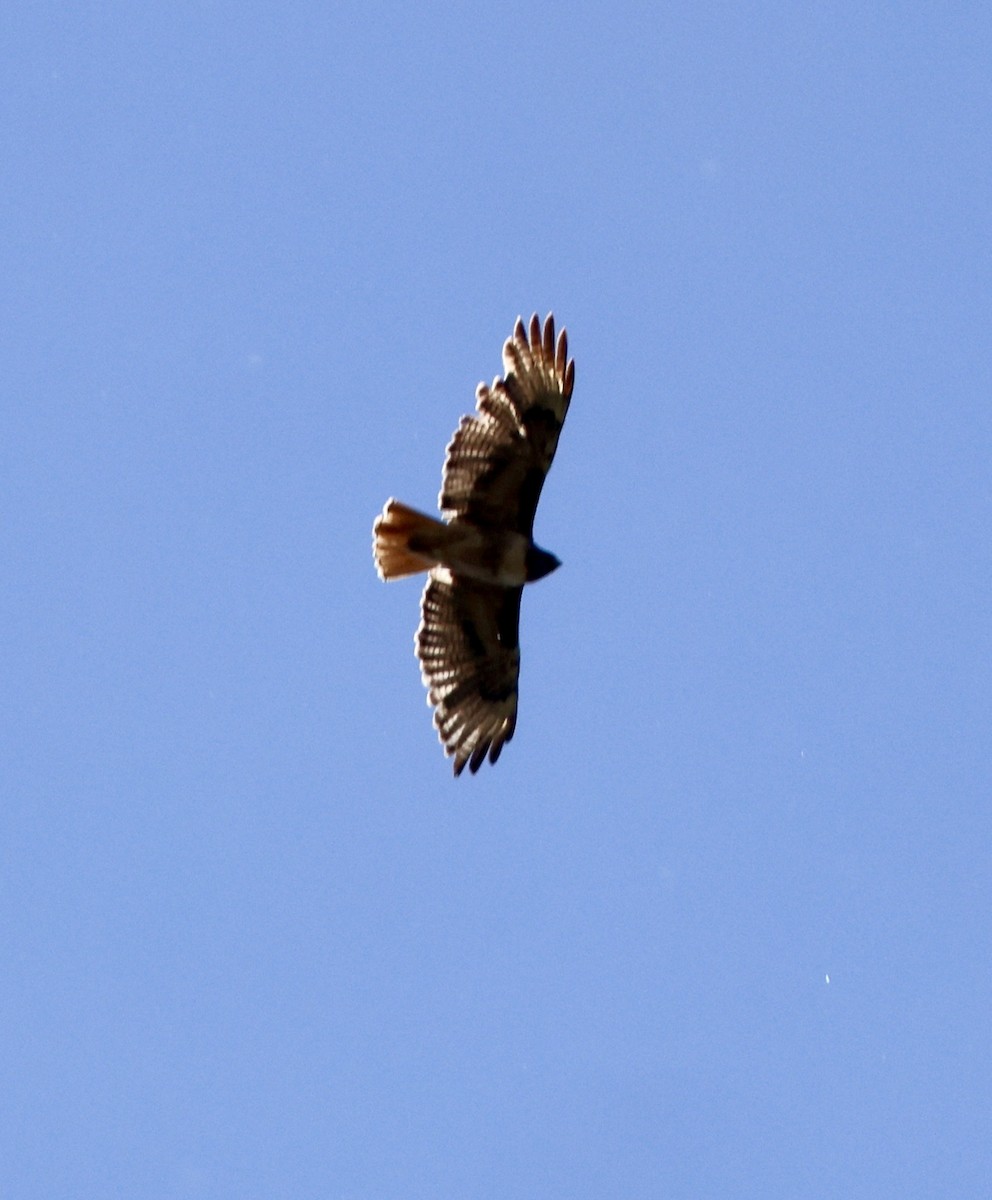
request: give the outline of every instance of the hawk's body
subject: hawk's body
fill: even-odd
[[[535,314],[527,330],[520,319],[503,350],[505,378],[477,387],[477,415],[463,417],[447,449],[439,501],[443,522],[390,499],[374,526],[374,555],[380,576],[387,580],[427,570],[430,574],[422,598],[422,619],[416,635],[416,648],[439,736],[459,775],[467,763],[474,773],[487,757],[494,763],[515,729],[519,670],[519,615],[522,587],[557,568],[558,560],[533,544],[533,523],[543,483],[552,462],[573,389],[575,364],[568,359],[565,330],[555,340],[553,316],[549,315],[542,327]]]

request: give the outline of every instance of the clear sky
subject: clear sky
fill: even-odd
[[[986,3],[686,4],[114,3],[8,4],[0,18],[0,358],[0,672],[0,1192],[5,1200],[603,1200],[900,1200],[985,1196],[992,1173],[992,553],[992,167],[992,24]],[[492,380],[515,318],[538,309],[569,328],[576,392],[537,519],[537,538],[565,564],[523,597],[520,724],[498,765],[454,781],[433,730],[412,649],[420,585],[379,583],[370,556],[370,525],[388,495],[433,508],[445,445],[481,379]]]

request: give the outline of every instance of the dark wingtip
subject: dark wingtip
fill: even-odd
[[[470,764],[470,770],[472,774],[476,774],[480,767],[485,761],[489,748],[489,743],[484,741],[479,744],[472,753]]]
[[[550,361],[554,363],[555,351],[555,326],[553,313],[549,312],[545,321],[543,335],[543,349],[545,357]]]

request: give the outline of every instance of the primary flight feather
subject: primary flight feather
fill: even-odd
[[[533,523],[541,491],[555,453],[574,385],[574,362],[568,358],[565,329],[557,337],[551,313],[542,326],[535,313],[527,328],[520,318],[503,349],[504,376],[476,389],[476,415],[463,417],[446,451],[439,502],[441,521],[389,499],[373,527],[373,550],[379,576],[386,581],[428,571],[415,645],[439,737],[459,776],[467,764],[474,774],[487,757],[493,764],[514,733],[518,703],[520,601],[524,584],[540,579],[560,565],[557,558],[533,544]]]

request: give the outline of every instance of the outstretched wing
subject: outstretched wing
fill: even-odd
[[[478,416],[464,416],[447,449],[439,505],[446,519],[461,518],[479,526],[513,530],[532,538],[535,513],[543,484],[552,462],[573,389],[575,363],[567,358],[567,335],[563,329],[556,342],[553,316],[549,314],[542,329],[538,316],[533,314],[528,331],[519,317],[512,337],[503,346],[504,379],[496,378],[491,388],[481,383],[476,392]]]
[[[435,707],[434,722],[447,755],[454,757],[454,774],[459,775],[467,763],[474,774],[486,758],[495,763],[504,744],[512,738],[516,722],[519,672],[519,611],[522,588],[502,588],[455,577],[443,567],[432,570],[422,597],[422,619],[416,635],[416,649],[428,695],[428,703]]]

